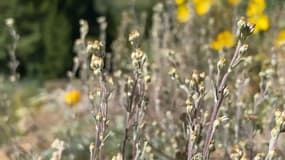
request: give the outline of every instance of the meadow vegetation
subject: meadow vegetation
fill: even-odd
[[[122,11],[120,26],[110,26],[106,17],[97,17],[98,33],[96,38],[89,36],[92,25],[85,19],[79,19],[79,36],[74,43],[74,56],[71,67],[66,72],[66,79],[48,80],[43,88],[23,80],[18,71],[22,62],[17,57],[21,50],[16,49],[22,36],[17,30],[17,21],[9,17],[4,22],[10,38],[7,48],[9,60],[6,73],[0,75],[0,160],[79,160],[83,159],[96,160],[215,160],[223,159],[236,160],[285,160],[285,95],[285,19],[285,3],[281,0],[167,0],[156,2],[152,7],[152,15],[136,11],[135,1],[131,2],[130,9]],[[107,39],[108,27],[116,27],[117,33],[116,37],[111,43]],[[63,40],[60,45],[65,45]]]

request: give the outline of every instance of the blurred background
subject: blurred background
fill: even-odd
[[[11,0],[7,1],[5,0],[0,2],[1,15],[0,16],[0,66],[0,74],[7,74],[7,61],[9,58],[7,52],[7,44],[9,44],[9,35],[4,23],[6,18],[13,17],[16,23],[16,29],[20,35],[20,40],[17,49],[17,57],[21,63],[18,70],[22,78],[29,78],[41,80],[49,79],[62,78],[66,76],[66,71],[72,67],[72,59],[74,55],[73,47],[75,39],[79,36],[79,19],[85,19],[89,22],[90,28],[88,36],[92,39],[98,38],[100,32],[97,20],[98,17],[102,16],[106,17],[108,25],[107,30],[107,52],[112,51],[110,46],[118,34],[118,30],[123,10],[134,10],[138,16],[141,12],[145,12],[147,16],[146,31],[150,30],[152,13],[152,7],[160,0],[85,0],[81,1],[77,0]],[[285,2],[282,0],[266,0],[266,8],[265,12],[269,14],[274,11],[275,6]],[[240,5],[239,10],[245,9],[247,5],[247,1],[243,1]],[[219,1],[223,2],[224,0]]]
[[[108,23],[107,32],[107,51],[110,51],[110,45],[116,37],[118,26],[120,22],[123,10],[130,10],[134,4],[137,13],[142,11],[146,12],[149,18],[151,15],[151,6],[156,2],[152,0],[139,0],[135,2],[128,0],[121,0],[117,1],[111,0],[85,0],[81,1],[77,0],[15,0],[7,1],[5,0],[0,2],[0,11],[1,9],[0,22],[1,29],[0,32],[0,73],[7,74],[7,61],[9,58],[7,52],[7,44],[9,44],[9,35],[5,26],[5,19],[11,17],[15,18],[17,32],[20,34],[20,39],[17,50],[17,57],[20,61],[20,65],[18,69],[22,78],[28,78],[41,80],[48,79],[62,78],[66,76],[66,71],[72,67],[72,59],[75,53],[73,51],[73,46],[75,39],[79,37],[79,20],[84,19],[88,21],[90,28],[88,36],[92,39],[98,38],[100,32],[97,20],[98,17],[102,16],[106,17]]]
[[[245,64],[234,73],[235,77],[230,79],[230,90],[234,92],[226,103],[230,108],[223,108],[222,113],[240,121],[242,135],[247,139],[253,125],[259,134],[255,140],[261,144],[256,147],[266,153],[269,136],[272,126],[273,115],[267,115],[272,112],[275,106],[284,106],[285,84],[284,76],[285,58],[284,50],[285,34],[285,0],[0,0],[0,160],[8,160],[25,155],[27,160],[37,154],[44,159],[49,159],[54,151],[49,148],[55,138],[61,138],[67,144],[63,160],[88,159],[90,142],[94,141],[94,120],[90,113],[90,100],[89,90],[98,89],[98,84],[94,79],[89,62],[90,55],[85,55],[87,60],[79,64],[75,63],[81,58],[75,41],[82,35],[82,29],[87,21],[89,28],[85,43],[90,40],[101,39],[105,36],[105,49],[107,53],[105,67],[107,73],[113,78],[114,94],[110,101],[111,123],[109,139],[106,143],[106,152],[109,159],[119,151],[124,129],[125,115],[121,102],[124,97],[124,88],[131,70],[131,56],[132,48],[128,40],[128,36],[131,31],[138,30],[141,34],[140,48],[148,55],[151,81],[150,94],[150,108],[162,106],[156,110],[161,117],[154,115],[154,111],[150,110],[147,116],[149,125],[145,131],[156,146],[154,150],[154,159],[161,156],[160,150],[165,153],[163,160],[179,158],[184,156],[186,139],[182,139],[184,122],[181,114],[186,111],[184,107],[186,96],[180,92],[177,86],[168,75],[169,69],[175,65],[183,77],[190,77],[193,70],[205,71],[206,76],[215,70],[219,57],[224,57],[228,60],[233,52],[236,44],[236,23],[242,15],[250,22],[256,24],[256,30],[253,36],[247,42],[249,46],[248,53],[244,58]],[[254,122],[243,117],[236,118],[236,106],[242,106],[241,113],[250,113],[254,102],[253,97],[263,94],[262,87],[266,86],[268,81],[271,86],[270,93],[261,105]],[[226,149],[233,145],[234,131],[234,125],[231,121],[228,137],[224,136],[223,128],[217,131],[217,142],[227,141]],[[176,59],[169,60],[166,54],[170,49],[176,52]],[[205,107],[211,107],[213,98],[210,93],[205,102]],[[238,78],[240,83],[249,82],[240,90],[235,86]],[[69,71],[77,65],[75,77],[68,76]],[[106,19],[107,28],[102,33],[102,23],[102,17]],[[275,73],[269,78],[262,79],[266,71]],[[218,149],[217,160],[225,150],[222,146]],[[14,29],[20,37],[16,40],[12,34]],[[284,135],[279,148],[284,149],[284,145]],[[13,75],[19,75],[19,79],[13,79]],[[165,125],[166,130],[158,127]],[[81,72],[86,72],[85,79]],[[211,90],[210,84],[205,87]],[[14,42],[18,45],[13,49]]]

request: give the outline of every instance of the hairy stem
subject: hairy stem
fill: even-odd
[[[238,43],[233,56],[229,65],[227,71],[224,75],[216,93],[218,93],[217,97],[218,99],[215,104],[211,115],[210,124],[208,128],[206,139],[204,146],[203,153],[204,160],[208,160],[209,158],[209,147],[214,135],[213,129],[214,123],[215,119],[216,120],[218,113],[223,101],[224,97],[224,89],[226,88],[226,84],[228,80],[228,78],[231,72],[233,64],[236,62],[239,54],[239,50],[241,46],[241,41],[238,41]]]

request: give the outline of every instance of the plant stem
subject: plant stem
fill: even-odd
[[[209,125],[204,146],[203,153],[203,158],[204,160],[208,160],[209,158],[209,147],[214,135],[213,126],[214,126],[214,122],[216,119],[220,108],[224,98],[224,89],[226,88],[226,84],[228,80],[228,78],[231,72],[233,64],[237,61],[239,53],[239,50],[241,46],[241,41],[239,40],[233,56],[229,65],[227,71],[224,75],[216,93],[218,93],[217,97],[218,99],[215,104],[213,110],[212,115],[211,113],[210,125]]]
[[[280,131],[279,131],[276,136],[272,137],[270,141],[269,146],[268,152],[266,156],[265,160],[270,160],[270,152],[273,151],[277,143],[280,133]]]

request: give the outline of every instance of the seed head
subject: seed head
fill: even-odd
[[[136,43],[134,42],[137,42],[140,36],[140,33],[138,31],[134,31],[129,34],[129,39],[128,37],[129,42],[133,45]]]

